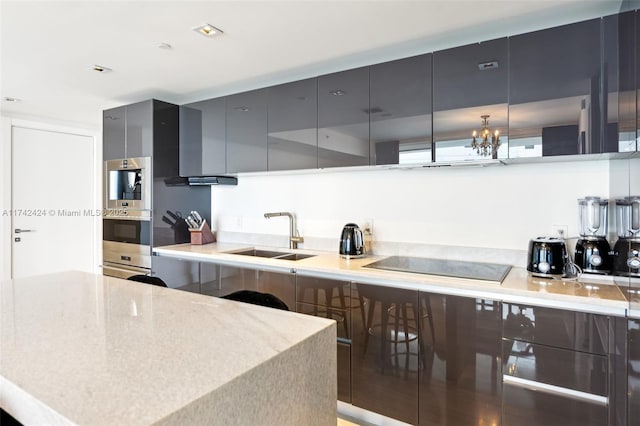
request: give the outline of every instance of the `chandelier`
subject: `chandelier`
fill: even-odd
[[[471,147],[476,150],[477,153],[482,156],[488,156],[491,152],[492,158],[497,158],[497,151],[501,144],[498,130],[494,130],[493,134],[491,130],[488,126],[488,121],[489,115],[482,115],[482,127],[480,131],[481,132],[473,131],[472,136],[473,137]]]

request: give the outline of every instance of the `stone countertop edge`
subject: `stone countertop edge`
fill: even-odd
[[[156,255],[188,260],[216,263],[228,266],[259,269],[274,272],[294,272],[303,276],[320,276],[328,279],[345,280],[392,287],[432,292],[456,296],[482,298],[517,304],[531,304],[536,306],[571,310],[622,317],[628,314],[629,302],[616,284],[590,276],[577,281],[548,279],[532,277],[525,269],[513,267],[501,285],[488,281],[420,274],[368,269],[363,266],[386,257],[373,255],[364,258],[345,260],[335,253],[307,250],[293,250],[285,248],[265,247],[234,243],[214,243],[205,245],[183,244],[153,248]],[[310,254],[315,256],[295,261],[238,255],[234,252],[255,248]]]
[[[304,424],[305,416],[335,418],[335,389],[326,371],[336,371],[335,360],[336,323],[332,320],[241,303],[84,272],[69,271],[0,282],[0,311],[3,328],[0,345],[0,406],[25,424],[184,424],[177,420],[210,419],[206,424],[230,424],[237,414],[237,404],[216,405],[205,403],[225,400],[224,389],[237,397],[250,391],[262,395],[274,387],[286,387],[286,391],[262,398],[244,399],[243,415],[249,425],[262,415],[278,424]],[[284,360],[308,358],[310,354],[322,362],[326,369],[291,368]],[[296,400],[303,409],[289,406],[288,400]],[[320,390],[322,404],[313,405]],[[276,368],[276,374],[266,374],[270,367]],[[223,411],[227,421],[218,422]],[[286,421],[291,415],[299,423]],[[271,398],[273,403],[265,405],[265,398]],[[317,388],[307,383],[322,383]],[[88,398],[95,403],[86,404]]]

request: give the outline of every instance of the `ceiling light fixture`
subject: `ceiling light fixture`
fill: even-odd
[[[482,127],[479,133],[474,130],[472,134],[472,141],[471,148],[476,150],[477,153],[482,156],[488,156],[490,148],[492,157],[493,158],[497,158],[497,152],[500,146],[499,130],[495,130],[492,134],[491,130],[488,126],[488,119],[491,115],[482,115]]]
[[[112,71],[112,69],[99,65],[95,65],[95,64],[91,66],[91,68],[92,70],[100,73],[108,73]]]
[[[162,42],[157,45],[158,48],[166,50],[171,50],[172,48],[172,46],[168,43],[166,43]]]
[[[9,102],[16,103],[21,101],[22,100],[17,98],[11,97],[4,97],[3,100],[7,102]]]
[[[192,28],[192,30],[197,32],[202,35],[206,37],[212,37],[223,34],[223,31],[209,24],[202,24],[202,25]]]

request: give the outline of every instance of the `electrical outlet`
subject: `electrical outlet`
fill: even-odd
[[[369,232],[369,233],[373,234],[373,219],[364,219],[361,227],[363,231],[368,230]]]
[[[568,238],[568,226],[566,225],[552,225],[551,234],[551,236],[563,238]]]

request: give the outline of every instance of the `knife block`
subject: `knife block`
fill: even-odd
[[[211,243],[216,241],[216,236],[212,232],[209,226],[205,219],[198,229],[190,228],[189,229],[191,236],[191,245],[201,245]]]

